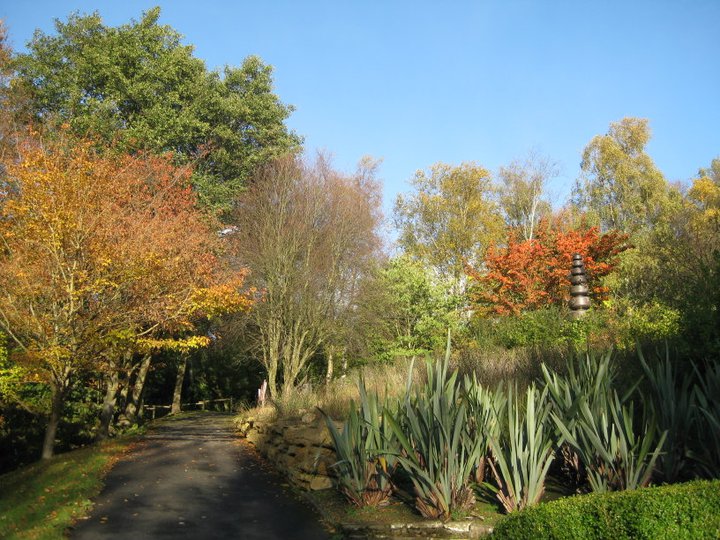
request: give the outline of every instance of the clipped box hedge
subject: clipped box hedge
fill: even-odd
[[[586,539],[720,539],[720,480],[710,481],[700,481],[621,492],[574,496],[539,505],[507,516],[496,526],[493,538],[518,540],[555,539],[581,540]]]

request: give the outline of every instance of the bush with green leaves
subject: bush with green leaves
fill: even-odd
[[[425,517],[449,520],[454,512],[470,508],[476,499],[471,485],[472,474],[484,449],[482,437],[478,437],[476,431],[468,420],[467,406],[462,397],[456,371],[448,375],[449,339],[445,359],[433,365],[429,359],[426,363],[427,381],[412,391],[411,368],[404,402],[399,405],[396,411],[386,411],[387,419],[400,444],[401,452],[398,458],[399,465],[407,472],[414,487],[416,498],[416,508]]]
[[[451,284],[435,275],[426,267],[406,254],[391,259],[379,269],[372,279],[365,282],[362,294],[365,301],[359,309],[368,311],[362,315],[367,322],[359,352],[368,355],[375,361],[392,362],[400,358],[407,358],[429,354],[442,350],[445,344],[445,335],[449,327],[455,331],[460,325],[461,321],[458,315],[460,299],[451,293]]]
[[[575,356],[567,365],[567,371],[564,375],[551,370],[545,364],[541,366],[543,374],[544,384],[547,389],[555,411],[554,416],[562,419],[562,423],[570,434],[572,439],[578,439],[578,410],[581,402],[585,401],[593,414],[598,415],[606,409],[612,386],[618,372],[612,361],[612,351],[602,355],[591,353]],[[576,490],[587,480],[585,468],[576,449],[567,442],[562,442],[559,447],[559,454],[562,461],[562,470]],[[557,434],[558,439],[562,438],[562,432],[558,429]]]
[[[340,432],[333,420],[323,411],[327,426],[332,438],[338,460],[334,466],[337,472],[339,488],[351,503],[358,507],[383,505],[387,503],[392,492],[391,475],[396,465],[397,443],[383,412],[388,403],[381,404],[377,394],[367,392],[364,380],[360,378],[358,385],[360,397],[359,408],[352,402],[349,414]]]
[[[613,309],[620,336],[620,342],[632,350],[632,345],[637,341],[658,343],[675,337],[679,334],[680,330],[681,313],[675,309],[656,301],[635,305],[627,299],[618,299],[613,302]]]
[[[586,399],[579,399],[576,419],[570,425],[554,413],[553,417],[561,434],[577,453],[585,467],[591,489],[596,492],[630,490],[649,485],[654,470],[655,464],[662,450],[667,432],[659,433],[652,408],[641,402],[639,419],[632,401],[623,403],[616,390],[612,389],[605,410],[593,411]]]
[[[480,443],[481,449],[475,469],[475,481],[481,485],[485,479],[490,447],[489,440],[493,438],[498,438],[502,429],[502,423],[498,417],[498,411],[503,411],[508,398],[504,385],[500,382],[494,391],[484,386],[478,381],[476,373],[473,373],[471,378],[468,374],[464,378],[464,392],[463,397],[468,405],[468,420]]]
[[[615,540],[630,539],[646,540],[666,539],[670,540],[713,539],[720,537],[720,481],[695,481],[689,483],[647,488],[617,493],[597,493],[566,498],[546,503],[512,514],[505,518],[494,528],[493,537],[502,540],[534,540],[538,539],[583,540],[611,538]]]
[[[690,369],[681,374],[671,360],[668,347],[666,345],[665,355],[655,359],[651,364],[647,362],[641,348],[637,346],[638,356],[644,370],[647,387],[646,394],[654,410],[659,429],[667,432],[664,448],[658,459],[658,470],[661,474],[663,481],[670,483],[676,482],[681,479],[691,477],[690,469],[692,452],[691,445],[693,435],[702,423],[698,417],[697,394],[694,372]]]
[[[492,456],[490,466],[497,485],[497,496],[505,510],[509,513],[538,503],[544,492],[545,480],[554,456],[554,434],[549,422],[549,417],[551,405],[547,396],[547,389],[540,391],[533,384],[526,389],[524,407],[517,389],[509,388],[505,406],[495,411],[495,420],[501,426],[500,430],[487,434]]]
[[[695,442],[696,449],[690,454],[698,463],[702,475],[709,478],[720,478],[720,362],[707,362],[703,368],[702,373],[699,368],[695,368],[699,383],[697,387],[697,397],[698,423],[697,432],[698,436]]]
[[[614,314],[603,308],[592,309],[579,319],[571,318],[567,309],[563,307],[550,306],[545,308],[521,313],[517,315],[482,319],[475,321],[475,340],[485,346],[494,345],[512,349],[528,347],[540,348],[541,350],[561,347],[574,351],[585,350],[589,343],[602,346],[607,337],[608,329],[614,328],[611,319]],[[612,340],[618,337],[613,335]]]
[[[508,348],[544,345],[553,345],[566,342],[565,335],[566,328],[570,322],[564,311],[553,307],[525,312],[517,316],[510,316],[491,319],[477,320],[478,339],[483,342],[489,341]]]

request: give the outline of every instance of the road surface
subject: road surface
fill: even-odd
[[[282,478],[268,468],[249,445],[235,436],[230,415],[198,413],[158,421],[131,453],[114,466],[106,478],[106,484],[89,517],[78,522],[70,532],[70,538],[77,540],[122,539],[165,539],[169,538],[267,540],[322,540],[331,538],[313,509],[290,492]]]

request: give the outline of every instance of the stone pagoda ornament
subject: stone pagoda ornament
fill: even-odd
[[[582,317],[590,307],[589,288],[587,284],[587,278],[583,258],[580,254],[573,254],[571,273],[569,278],[571,284],[570,291],[571,297],[569,303],[572,318],[577,319]]]

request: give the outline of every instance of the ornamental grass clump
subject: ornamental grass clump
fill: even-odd
[[[639,346],[637,352],[646,376],[649,396],[660,430],[667,431],[664,448],[658,459],[658,469],[665,482],[672,483],[686,477],[692,477],[689,470],[692,456],[691,443],[693,435],[702,421],[698,416],[697,398],[698,390],[695,384],[693,371],[688,370],[681,375],[670,359],[668,347],[664,356],[651,365],[647,363]],[[716,448],[720,451],[720,443]]]
[[[708,478],[720,478],[720,363],[714,363],[708,362],[702,374],[696,367],[695,371],[699,383],[696,389],[698,427],[697,431],[698,439],[695,443],[697,447],[696,451],[692,453],[692,457],[697,461],[702,474]]]
[[[475,373],[471,377],[466,375],[464,379],[464,395],[468,408],[468,419],[481,446],[481,450],[475,470],[474,479],[479,485],[484,483],[489,454],[489,440],[494,437],[499,437],[502,428],[500,419],[498,417],[498,411],[504,410],[508,398],[503,384],[499,383],[494,391],[484,386],[479,382]]]
[[[602,355],[592,354],[578,355],[567,365],[567,373],[563,375],[549,369],[545,364],[541,366],[545,385],[554,409],[554,416],[559,418],[573,440],[578,440],[578,410],[581,403],[585,402],[593,415],[598,415],[603,411],[607,410],[609,397],[617,372],[612,362],[612,352]],[[587,477],[584,465],[576,448],[563,439],[561,430],[556,430],[557,438],[561,440],[558,453],[562,463],[561,468],[572,486],[578,490],[585,482]]]
[[[427,381],[412,392],[410,377],[404,402],[400,404],[394,413],[386,412],[387,419],[399,442],[401,450],[398,459],[400,466],[407,472],[414,487],[416,498],[416,508],[425,517],[446,520],[455,512],[470,508],[474,505],[475,499],[471,484],[472,474],[483,451],[483,439],[468,419],[468,413],[457,379],[457,370],[448,376],[449,340],[445,359],[433,365],[429,359],[426,363]]]
[[[562,435],[578,454],[587,471],[588,481],[593,492],[630,490],[649,485],[656,462],[662,450],[667,432],[660,434],[651,408],[643,402],[640,408],[640,419],[636,417],[633,401],[623,404],[616,391],[612,389],[605,410],[593,411],[587,399],[581,399],[578,406],[574,434],[562,418],[554,413],[553,418]]]
[[[539,502],[544,492],[545,479],[554,456],[553,445],[554,432],[548,424],[551,405],[547,397],[547,389],[540,391],[533,385],[526,389],[524,406],[516,388],[509,387],[504,407],[496,411],[495,423],[501,426],[500,430],[490,433],[488,439],[492,455],[490,467],[497,485],[497,498],[508,513],[519,510]]]
[[[334,465],[337,475],[339,489],[352,504],[359,507],[370,506],[381,506],[387,504],[392,493],[392,485],[391,476],[396,466],[397,442],[382,412],[388,403],[381,403],[376,393],[367,393],[364,380],[360,378],[358,385],[360,400],[359,408],[351,401],[349,414],[340,432],[328,414],[323,412],[327,426],[332,438],[338,460]]]

